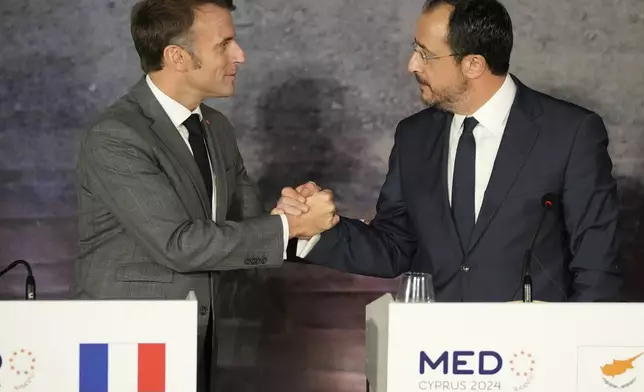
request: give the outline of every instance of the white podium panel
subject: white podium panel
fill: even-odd
[[[197,301],[127,301],[12,301],[0,302],[0,391],[50,392],[196,392],[197,346]]]
[[[545,392],[602,392],[619,390],[637,392],[644,391],[644,303],[442,303],[418,304],[394,303],[388,294],[367,306],[367,377],[374,392],[444,391]]]

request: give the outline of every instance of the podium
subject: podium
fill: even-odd
[[[0,301],[0,391],[49,392],[195,392],[197,384],[197,301],[142,301],[135,300],[79,301]]]
[[[632,303],[396,303],[389,293],[366,306],[366,373],[369,390],[375,392],[447,391],[547,392],[602,392],[619,390],[636,392],[644,390],[644,304]]]

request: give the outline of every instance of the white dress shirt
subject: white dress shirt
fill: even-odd
[[[475,220],[478,217],[486,189],[488,184],[510,111],[516,92],[516,86],[509,74],[500,89],[480,108],[472,116],[479,122],[473,131],[476,144],[475,189]],[[454,114],[450,130],[447,180],[449,201],[451,206],[454,164],[459,140],[463,130],[463,123],[466,116],[458,114]]]
[[[147,74],[146,81],[153,94],[160,104],[183,139],[187,147],[192,155],[192,150],[189,141],[189,133],[183,122],[189,118],[193,114],[198,114],[201,122],[204,119],[199,105],[195,110],[191,111],[184,106],[173,99],[163,92],[156,86]],[[213,214],[211,218],[214,222],[216,215],[216,180],[211,163],[212,182],[213,186],[212,203],[212,210]],[[288,244],[289,234],[288,222],[285,216],[281,215],[284,237],[284,258],[286,258],[286,249]]]

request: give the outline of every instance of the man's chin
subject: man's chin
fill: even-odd
[[[445,101],[444,101],[433,95],[421,94],[421,102],[429,108],[435,108],[441,110],[445,110],[449,111],[451,108],[450,106],[446,105]]]
[[[235,94],[235,90],[234,85],[233,87],[226,89],[221,89],[217,91],[214,91],[209,94],[207,98],[227,98],[231,97]]]
[[[421,95],[421,99],[422,103],[429,107],[435,107],[437,102],[432,98],[434,97],[428,97],[422,94]]]

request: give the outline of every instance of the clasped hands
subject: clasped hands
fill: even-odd
[[[337,214],[332,191],[327,189],[322,189],[312,182],[308,182],[295,188],[288,187],[282,188],[281,197],[276,206],[270,213],[274,215],[285,215],[288,221],[290,238],[309,239],[318,234],[335,226],[339,221],[339,217]]]

